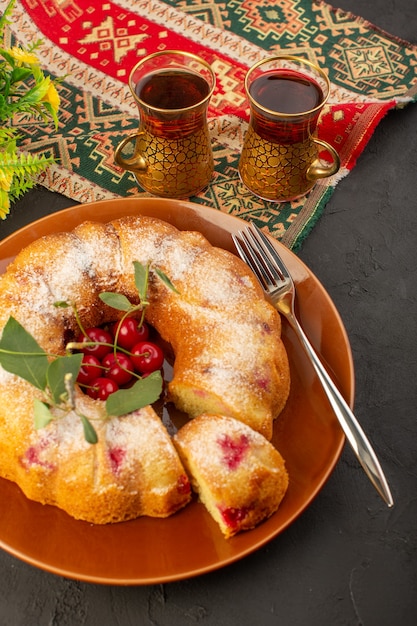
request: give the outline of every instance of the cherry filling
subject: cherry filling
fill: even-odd
[[[265,378],[258,378],[256,381],[256,383],[260,389],[267,391],[269,388],[269,380]]]
[[[20,459],[21,464],[25,469],[29,469],[34,466],[39,466],[45,469],[50,470],[55,470],[55,465],[47,461],[42,460],[41,455],[47,446],[46,442],[41,442],[37,445],[31,446],[26,450],[24,454]]]
[[[177,482],[177,489],[178,493],[183,494],[187,494],[191,492],[191,486],[188,478],[185,474],[181,476],[180,477]]]
[[[223,455],[222,461],[227,465],[229,469],[234,470],[237,468],[242,461],[250,445],[248,438],[245,434],[242,434],[238,437],[232,438],[230,435],[226,434],[217,440]]]
[[[234,528],[244,520],[248,514],[249,510],[247,507],[236,508],[232,507],[219,507],[220,512],[223,520],[225,524],[231,528]]]
[[[108,450],[108,454],[112,471],[116,474],[118,473],[125,458],[127,452],[123,448],[119,447],[115,447]]]

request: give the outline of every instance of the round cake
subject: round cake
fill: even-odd
[[[102,325],[120,318],[120,314],[99,297],[104,292],[123,294],[130,302],[140,304],[134,272],[134,261],[150,267],[146,313],[146,319],[172,347],[175,357],[173,377],[168,386],[168,400],[191,417],[204,413],[215,413],[233,417],[270,439],[274,420],[282,410],[288,397],[290,380],[287,356],[280,335],[280,316],[266,300],[258,283],[245,264],[232,254],[214,247],[200,233],[183,231],[155,218],[137,216],[118,219],[106,224],[85,222],[72,231],[49,235],[32,243],[17,256],[0,280],[0,331],[11,317],[18,321],[49,355],[63,355],[79,331],[76,312],[84,327]],[[188,480],[170,437],[150,406],[121,417],[100,418],[101,402],[88,397],[76,388],[75,398],[76,414],[82,414],[97,424],[98,444],[88,444],[83,436],[79,418],[71,412],[38,430],[33,427],[33,403],[39,392],[26,381],[0,366],[0,475],[16,482],[28,497],[41,502],[59,506],[75,517],[97,523],[126,520],[143,515],[168,516],[188,503],[191,497]],[[174,288],[170,287],[156,275],[156,268],[168,277]],[[57,306],[58,301],[72,304],[66,307]]]

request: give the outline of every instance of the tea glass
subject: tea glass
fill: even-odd
[[[154,195],[173,198],[186,198],[199,192],[208,184],[213,174],[214,164],[207,120],[208,103],[215,87],[215,75],[209,64],[198,56],[187,52],[170,50],[154,53],[143,58],[132,69],[129,78],[129,86],[139,111],[139,124],[138,131],[126,137],[116,148],[114,158],[119,166],[134,173],[138,184],[144,189]]]
[[[336,150],[326,142],[316,137],[317,122],[330,93],[330,82],[323,70],[308,60],[289,55],[281,55],[261,60],[250,68],[245,77],[245,88],[250,104],[251,115],[248,129],[245,136],[239,163],[239,173],[242,181],[249,190],[263,199],[275,202],[284,202],[293,200],[303,196],[310,191],[318,179],[334,175],[340,169],[340,161]],[[323,161],[318,158],[321,151],[330,154],[331,161]]]

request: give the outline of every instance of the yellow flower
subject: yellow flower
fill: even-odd
[[[51,106],[54,111],[57,113],[60,105],[60,98],[55,86],[52,82],[51,82],[45,95],[42,99],[42,101],[48,102]]]
[[[10,210],[10,201],[9,196],[7,192],[0,189],[0,219],[4,220],[8,214]]]
[[[0,190],[9,191],[12,183],[13,175],[11,172],[6,171],[4,169],[0,170]]]
[[[7,51],[15,60],[22,64],[37,65],[39,64],[39,59],[35,54],[28,52],[19,47],[15,46],[7,50]]]

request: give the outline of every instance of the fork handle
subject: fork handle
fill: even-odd
[[[295,316],[287,315],[288,320],[299,338],[307,354],[310,358],[320,381],[346,437],[359,461],[370,480],[380,495],[389,507],[393,507],[393,499],[388,484],[376,455],[370,443],[350,408],[332,380]]]

